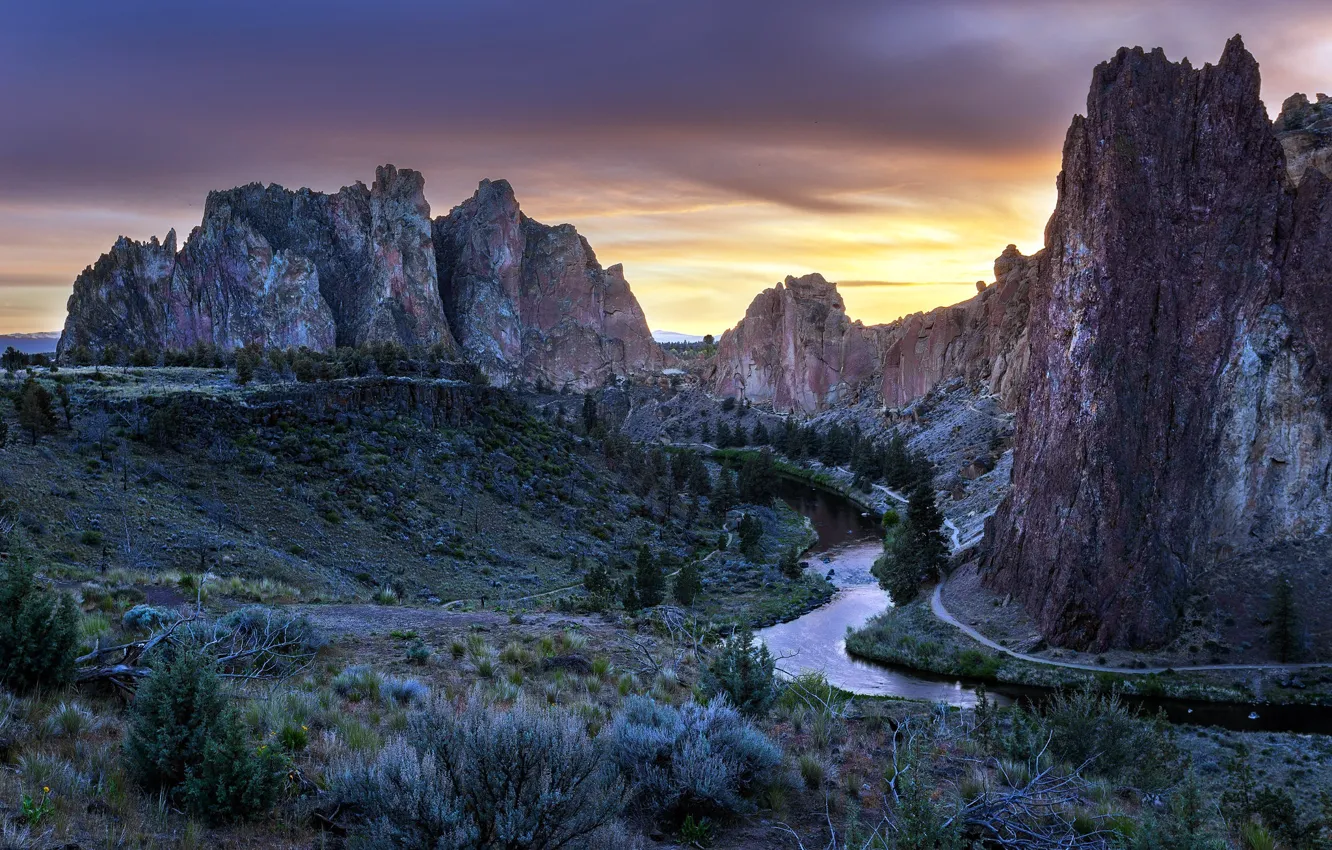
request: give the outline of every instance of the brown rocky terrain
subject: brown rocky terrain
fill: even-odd
[[[1332,340],[1327,331],[1332,184],[1317,168],[1306,171],[1297,190],[1260,98],[1258,65],[1236,37],[1228,44],[1218,66],[1170,63],[1161,51],[1123,50],[1094,72],[1086,117],[1076,116],[1067,134],[1058,200],[1031,299],[1029,387],[1018,407],[1012,493],[990,523],[984,566],[987,583],[1022,600],[1045,635],[1057,644],[1091,648],[1156,645],[1172,634],[1192,589],[1217,566],[1237,556],[1328,532],[1332,517],[1328,488],[1332,457],[1332,399],[1327,390]],[[1309,605],[1325,597],[1326,587],[1302,587]]]
[[[164,242],[123,239],[76,280],[59,353],[75,348],[163,351],[206,343],[227,351],[245,345],[326,351],[336,347],[389,341],[408,347],[458,347],[498,383],[539,380],[580,390],[599,385],[609,377],[661,371],[668,357],[655,343],[619,265],[602,269],[588,243],[569,224],[548,228],[522,215],[507,181],[484,181],[474,198],[432,222],[420,172],[381,166],[371,188],[359,182],[332,195],[256,184],[209,194],[202,223],[177,252],[174,231]]]

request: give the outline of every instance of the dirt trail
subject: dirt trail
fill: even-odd
[[[1163,673],[1168,671],[1181,672],[1204,671],[1294,671],[1332,667],[1326,662],[1290,664],[1231,664],[1185,665],[1165,667],[1121,667],[1052,660],[1015,651],[988,638],[974,628],[959,621],[943,606],[942,597],[944,582],[940,582],[935,588],[931,598],[931,609],[936,617],[960,630],[971,638],[987,647],[1017,659],[1031,663],[1092,672],[1106,672],[1129,675]]]

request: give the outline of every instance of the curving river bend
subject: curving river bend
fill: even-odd
[[[881,534],[877,520],[845,497],[789,479],[783,479],[777,495],[811,522],[819,540],[804,556],[816,570],[833,572],[831,579],[839,590],[829,603],[796,619],[760,630],[757,635],[778,660],[777,667],[785,674],[794,675],[811,670],[824,672],[829,682],[846,691],[863,695],[899,697],[966,707],[976,704],[975,687],[978,683],[852,658],[845,650],[846,629],[859,627],[892,604],[869,571],[882,549]],[[1219,726],[1244,731],[1284,731],[1332,734],[1332,711],[1326,707],[1228,704],[1166,699],[1133,699],[1148,712],[1163,708],[1172,722]],[[1045,699],[1049,693],[1043,689],[1003,684],[986,685],[990,698],[1001,705]]]

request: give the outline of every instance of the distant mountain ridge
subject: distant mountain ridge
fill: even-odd
[[[705,337],[701,335],[694,335],[666,330],[652,330],[652,338],[659,343],[699,343],[704,341]]]
[[[0,334],[0,351],[11,346],[26,354],[54,353],[60,336],[60,331],[45,332]]]

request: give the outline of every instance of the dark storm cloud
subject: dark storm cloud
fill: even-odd
[[[347,2],[115,3],[74,1],[13,8],[0,37],[0,103],[20,124],[0,138],[0,180],[9,196],[101,188],[156,196],[219,173],[294,171],[319,178],[346,159],[375,158],[380,132],[394,137],[394,146],[427,155],[431,146],[470,149],[540,134],[553,157],[575,156],[591,148],[646,153],[651,166],[727,188],[818,207],[798,185],[800,175],[731,168],[719,174],[710,149],[719,141],[803,143],[835,149],[846,144],[1005,151],[1047,140],[1067,118],[1069,100],[1062,75],[1031,70],[1022,59],[1033,48],[1002,33],[971,33],[952,22],[968,13],[967,3],[775,2],[696,0],[666,4],[630,2]]]

